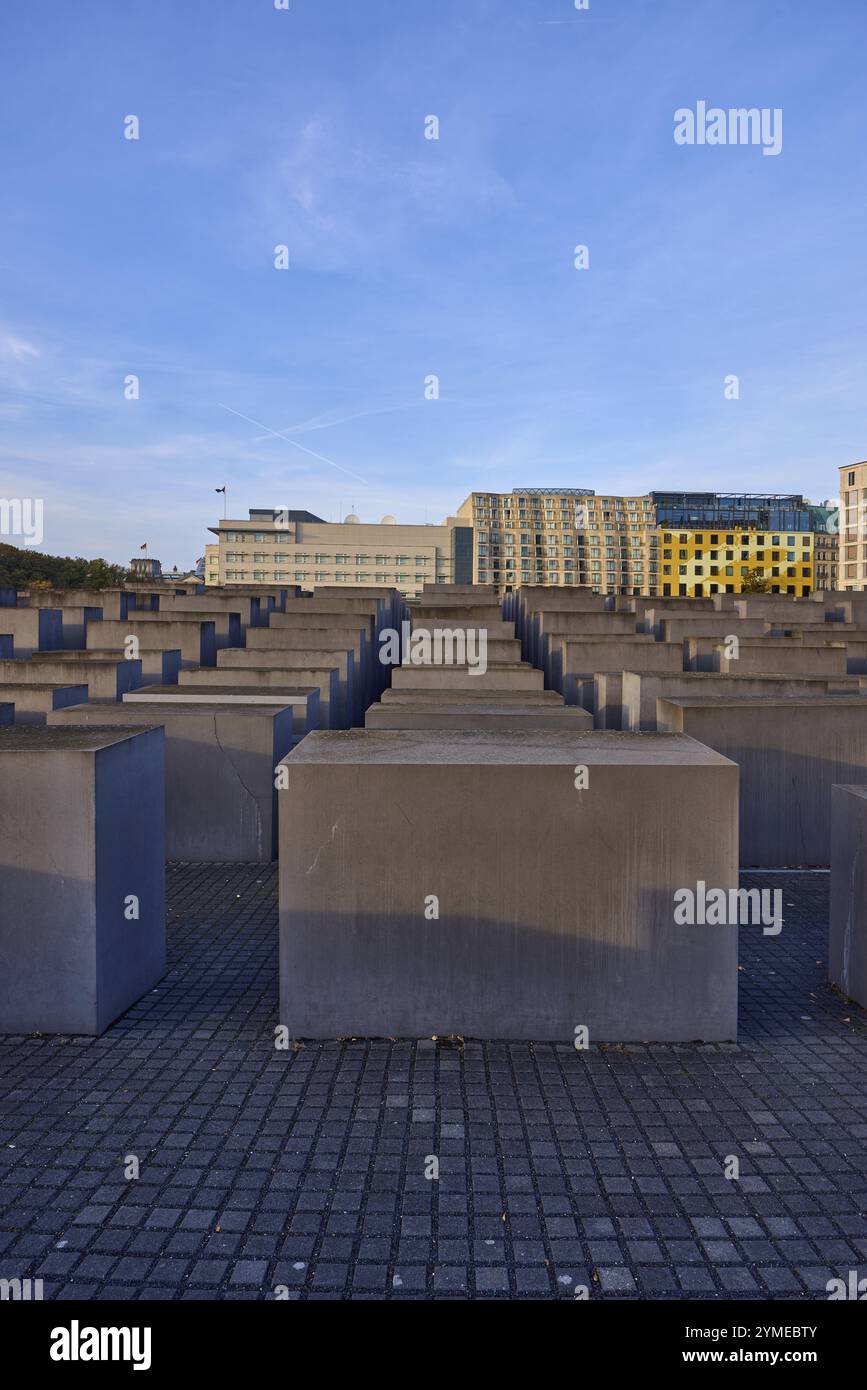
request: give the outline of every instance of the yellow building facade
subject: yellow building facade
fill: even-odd
[[[718,593],[739,593],[754,574],[766,580],[769,592],[790,594],[800,597],[808,596],[815,586],[814,532],[773,532],[749,527],[737,529],[666,529],[660,531],[660,596],[706,597]]]

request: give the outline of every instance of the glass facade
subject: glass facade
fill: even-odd
[[[809,532],[812,528],[811,507],[801,495],[766,494],[727,494],[692,492],[651,492],[651,497],[655,508],[657,525],[661,527],[711,528],[744,527],[770,531],[792,531]]]

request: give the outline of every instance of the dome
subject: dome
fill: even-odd
[[[360,518],[354,513],[349,513],[344,519],[344,524],[360,524]]]
[[[385,525],[396,525],[397,521],[395,516],[391,514],[386,514],[382,519],[380,524]]]

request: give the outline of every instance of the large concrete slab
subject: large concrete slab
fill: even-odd
[[[0,606],[0,650],[8,651],[9,643],[12,643],[12,653],[16,659],[29,657],[34,651],[60,649],[64,644],[61,610],[54,608],[34,608]]]
[[[218,647],[242,645],[247,628],[253,625],[250,612],[258,612],[258,605],[251,599],[233,599],[228,597],[187,595],[181,596],[169,595],[161,598],[158,611],[163,617],[189,615],[214,620]]]
[[[206,703],[210,705],[231,704],[247,704],[276,705],[293,709],[293,733],[302,735],[320,727],[319,688],[292,689],[287,683],[286,688],[260,692],[245,686],[228,684],[224,686],[186,687],[175,685],[157,685],[145,686],[124,695],[124,702],[148,704]]]
[[[487,689],[464,688],[458,691],[448,690],[426,690],[422,692],[412,689],[401,690],[390,687],[382,692],[381,701],[383,705],[399,704],[450,705],[458,703],[464,706],[497,704],[500,708],[512,704],[523,707],[550,708],[563,706],[563,697],[553,690],[506,690],[498,689],[493,693]]]
[[[576,1027],[587,1026],[590,1042],[720,1040],[736,1037],[737,929],[677,926],[673,894],[702,881],[727,890],[737,886],[737,768],[691,739],[611,734],[500,735],[354,731],[310,734],[284,762],[287,782],[280,800],[280,1019],[296,1037],[461,1035],[574,1041]],[[587,789],[576,790],[576,766],[587,768]]]
[[[668,643],[681,643],[689,637],[712,637],[722,642],[731,634],[736,634],[742,639],[763,637],[766,625],[763,619],[742,619],[725,612],[721,613],[670,616],[658,614],[656,610],[650,610],[646,617],[649,621],[653,615],[653,631],[660,641]]]
[[[546,730],[583,732],[593,727],[593,717],[585,710],[563,704],[545,706],[511,703],[485,703],[478,701],[462,704],[458,695],[453,702],[437,704],[427,702],[374,704],[366,711],[365,728],[373,729],[435,730],[473,732],[531,733]]]
[[[26,661],[0,661],[0,684],[8,682],[16,684],[86,684],[89,700],[120,700],[125,692],[141,684],[141,660],[125,660],[110,656],[77,660],[72,653],[38,655]]]
[[[847,675],[847,654],[845,644],[829,642],[822,646],[806,645],[802,642],[768,636],[763,639],[740,641],[736,655],[730,655],[725,644],[715,644],[712,649],[711,665],[713,670],[730,674],[787,674],[804,676],[815,675]],[[702,639],[691,639],[685,644],[690,650],[690,662],[697,659],[704,648],[696,646]]]
[[[728,675],[719,673],[691,672],[669,673],[624,671],[621,680],[621,728],[631,732],[651,732],[657,730],[657,699],[700,696],[769,697],[777,698],[825,696],[831,693],[855,695],[859,689],[856,677],[802,677],[779,675]]]
[[[166,853],[169,859],[196,862],[268,862],[276,855],[276,811],[275,766],[293,746],[292,709],[281,705],[211,705],[197,702],[190,705],[155,705],[127,703],[111,706],[77,706],[47,716],[50,726],[109,723],[113,727],[162,726],[165,730]]]
[[[562,694],[567,703],[581,705],[597,715],[596,695],[593,681],[595,676],[605,674],[619,678],[624,670],[642,670],[668,672],[678,672],[683,670],[682,648],[678,645],[664,644],[644,635],[625,638],[579,641],[559,641],[549,654],[548,683]],[[619,688],[609,681],[605,694],[605,705],[615,707],[619,702]]]
[[[3,853],[0,868],[0,1033],[99,1034],[162,978],[165,972],[165,891],[164,758],[162,729],[144,727],[136,731],[95,726],[90,728],[0,729],[0,820],[3,826]]]
[[[486,691],[490,697],[494,692],[507,691],[533,692],[543,689],[543,674],[526,663],[504,663],[476,671],[461,666],[400,664],[391,669],[391,688],[397,690],[413,690],[421,693],[435,690],[460,691]]]
[[[688,734],[737,763],[741,770],[741,862],[744,867],[821,867],[830,864],[831,785],[867,782],[867,702],[864,698],[833,695],[822,698],[791,698],[683,697],[657,701],[659,728]]]
[[[140,683],[144,684],[176,682],[181,663],[180,649],[168,650],[147,647],[139,643],[137,661],[141,663]],[[58,652],[34,653],[31,660],[36,661],[108,662],[117,662],[120,656],[116,650],[95,647],[90,649]],[[120,684],[125,690],[128,683],[121,678]],[[96,698],[105,698],[101,692]]]
[[[47,713],[71,705],[86,702],[88,698],[88,689],[86,685],[74,685],[23,683],[16,685],[4,681],[0,686],[0,699],[12,702],[15,710],[14,722],[18,724],[45,725]]]
[[[848,997],[867,1009],[867,784],[854,785],[836,785],[832,788],[831,807],[831,865],[829,955],[829,980]]]
[[[333,714],[337,721],[331,727],[344,727],[360,720],[367,703],[373,698],[371,648],[358,633],[352,642],[327,642],[323,633],[317,631],[310,641],[302,640],[283,642],[283,634],[275,634],[280,640],[254,646],[243,652],[228,650],[218,654],[217,668],[230,673],[228,679],[234,679],[233,671],[250,668],[255,669],[268,668],[288,672],[336,667],[339,677],[339,691]],[[258,630],[253,636],[271,638],[271,628]]]
[[[320,694],[320,721],[323,728],[344,728],[350,720],[345,707],[345,684],[342,680],[337,660],[332,664],[312,665],[303,659],[296,661],[291,657],[286,663],[274,668],[268,667],[206,668],[182,670],[179,676],[179,688],[194,688],[201,691],[211,686],[220,687],[230,681],[235,686],[247,687],[261,694],[273,690],[277,693],[288,685],[292,688],[316,687]]]
[[[161,647],[165,650],[181,649],[183,667],[214,666],[216,662],[217,642],[214,621],[200,619],[194,615],[146,613],[136,613],[121,621],[104,620],[88,629],[88,647],[112,648],[123,652],[129,637],[135,637],[141,645],[150,648]]]
[[[100,621],[102,617],[102,607],[71,603],[64,601],[61,606],[62,628],[62,642],[65,649],[78,650],[86,645],[86,633],[89,623]]]

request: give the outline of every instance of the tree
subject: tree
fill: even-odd
[[[740,593],[766,593],[770,592],[770,580],[765,576],[763,568],[758,567],[754,567],[742,581]]]
[[[123,566],[113,565],[101,558],[90,560],[79,557],[54,556],[5,544],[0,544],[0,588],[12,588],[19,590],[30,588],[49,589],[87,588],[100,589],[121,585],[124,581],[126,572]]]

